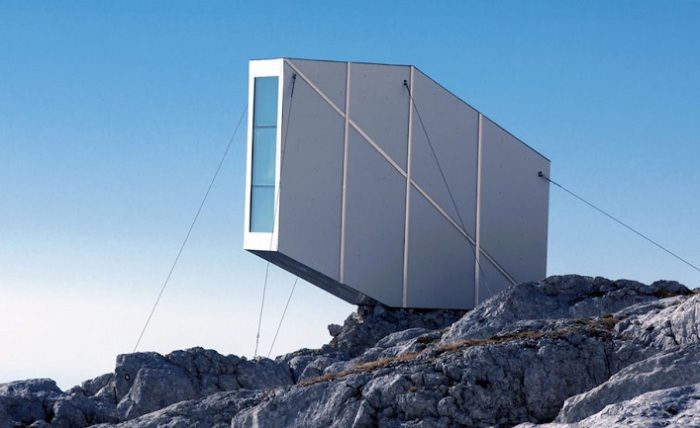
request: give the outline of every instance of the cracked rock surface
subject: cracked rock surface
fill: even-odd
[[[341,325],[329,325],[332,340],[320,349],[303,349],[274,359],[249,360],[196,347],[167,354],[137,353],[118,356],[115,370],[63,392],[48,378],[0,384],[0,428],[9,427],[291,427],[512,427],[700,426],[700,296],[673,281],[658,281],[649,285],[631,281],[566,275],[511,287],[466,313],[458,311],[424,311],[362,306]]]

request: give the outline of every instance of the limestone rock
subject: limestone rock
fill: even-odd
[[[58,388],[53,380],[47,379],[33,379],[29,380],[13,382],[0,385],[0,423],[0,427],[11,426],[16,423],[27,425],[40,426],[50,420],[52,427],[61,428],[82,427],[104,422],[113,422],[117,420],[114,406],[99,399],[89,399],[82,393],[65,393]]]
[[[44,403],[52,401],[58,398],[62,393],[53,380],[49,379],[29,379],[31,380],[17,381],[4,384],[0,384],[0,414],[5,413],[5,417],[18,423],[28,425],[37,420],[42,420],[46,418],[46,412],[44,408]]]
[[[130,382],[128,391],[120,401],[117,407],[119,414],[120,420],[130,419],[181,401],[192,399],[196,397],[196,393],[184,370],[176,367],[164,365],[163,367],[157,368],[145,367],[138,370]]]
[[[606,380],[610,375],[606,356],[614,350],[609,333],[605,328],[571,322],[554,322],[542,331],[526,331],[485,342],[453,344],[449,347],[428,348],[426,353],[374,361],[351,371],[286,389],[278,389],[264,401],[241,412],[233,418],[232,426],[248,426],[256,420],[261,426],[315,427],[336,426],[396,426],[407,423],[416,424],[428,416],[449,425],[465,424],[479,426],[514,424],[524,420],[543,421],[554,419],[566,397],[591,389]]]
[[[517,428],[594,428],[627,427],[631,428],[654,427],[700,427],[700,384],[693,384],[645,393],[628,400],[606,406],[603,410],[576,423],[551,423],[539,425],[528,423],[518,425]]]
[[[238,390],[216,393],[199,400],[193,400],[183,401],[144,415],[137,418],[114,425],[101,425],[94,427],[145,428],[154,428],[166,426],[173,428],[226,428],[230,426],[232,417],[242,409],[258,402],[264,394],[259,391],[245,390]]]
[[[658,391],[643,394],[630,400],[609,406],[599,413],[587,418],[580,422],[579,426],[595,428],[620,427],[639,427],[643,426],[650,427],[664,426],[687,427],[700,427],[700,385],[695,384]]]
[[[118,356],[114,375],[120,420],[127,420],[160,409],[177,402],[205,397],[214,393],[242,388],[249,389],[263,389],[292,384],[293,380],[289,368],[284,364],[267,359],[247,360],[232,356],[224,356],[214,351],[201,348],[194,348],[182,351],[176,351],[165,356],[154,353],[137,353]]]
[[[367,349],[374,346],[377,342],[392,333],[414,328],[420,328],[434,330],[446,327],[458,320],[466,312],[453,310],[435,311],[424,311],[412,309],[390,309],[380,305],[373,307],[360,307],[356,313],[346,319],[340,331],[331,341],[330,346],[352,357],[360,355]]]
[[[644,308],[630,308],[620,314],[622,321],[619,327],[620,332],[638,339],[642,346],[656,350],[662,350],[688,343],[695,343],[700,342],[700,293],[688,298],[665,299],[657,302],[654,306],[648,309]]]
[[[631,399],[639,395],[652,391],[690,384],[700,383],[700,343],[690,343],[658,354],[629,366],[618,372],[605,382],[587,392],[567,399],[557,419],[560,422],[576,422],[586,418],[602,410],[605,406]]]
[[[495,334],[505,327],[521,320],[576,318],[598,316],[615,313],[626,307],[639,303],[657,300],[662,297],[691,294],[690,290],[676,282],[666,281],[659,281],[649,285],[627,280],[613,281],[598,277],[594,278],[574,275],[553,276],[539,282],[526,283],[511,287],[483,302],[450,327],[447,333],[443,338],[444,342],[469,338],[483,338]]]
[[[145,352],[118,356],[114,372],[90,379],[64,393],[48,378],[0,384],[0,428],[19,426],[63,428],[88,426],[132,428],[143,427],[372,427],[537,426],[585,427],[630,426],[699,426],[700,374],[700,297],[676,282],[662,281],[647,285],[632,281],[566,275],[511,287],[468,312],[393,309],[382,306],[362,306],[341,325],[328,326],[333,340],[319,349],[303,349],[271,360],[264,358],[249,360],[197,347],[164,355]]]
[[[358,391],[344,383],[315,384],[306,388],[292,388],[285,391],[280,389],[256,406],[249,407],[232,418],[231,428],[246,428],[256,426],[270,428],[302,427],[351,427],[360,403]]]

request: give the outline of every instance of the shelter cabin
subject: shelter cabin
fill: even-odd
[[[375,301],[391,307],[468,309],[511,284],[542,279],[546,273],[549,183],[538,176],[539,171],[549,176],[550,161],[413,66],[282,58],[250,61],[249,88],[244,248],[317,286],[355,305]]]

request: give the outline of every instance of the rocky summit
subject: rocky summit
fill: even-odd
[[[62,392],[51,379],[34,379],[0,384],[0,427],[220,427],[514,427],[648,427],[667,426],[700,427],[700,296],[677,282],[660,281],[647,285],[640,282],[568,275],[513,286],[467,312],[402,310],[376,306],[362,306],[341,325],[330,325],[331,342],[320,349],[303,349],[271,360],[263,358],[251,360],[196,347],[168,354],[138,353],[117,356],[115,370]]]

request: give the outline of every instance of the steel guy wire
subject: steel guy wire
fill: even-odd
[[[215,182],[237,134],[247,111],[247,105],[243,110],[233,133],[227,144],[209,184],[191,223],[165,279],[138,338],[132,352],[136,352],[140,343],[160,301],[163,294],[169,282],[182,253],[188,241],[190,236]]]

